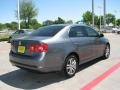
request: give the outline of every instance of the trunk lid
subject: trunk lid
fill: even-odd
[[[23,37],[23,38],[19,38],[19,39],[13,40],[11,44],[11,51],[16,54],[20,54],[20,55],[33,56],[39,53],[32,53],[30,52],[29,48],[31,44],[39,44],[42,43],[42,40],[46,40],[46,39],[49,39],[49,37]],[[39,54],[40,54],[40,53]]]

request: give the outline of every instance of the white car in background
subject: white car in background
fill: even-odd
[[[120,34],[120,28],[118,29],[117,29],[116,33],[119,34]]]
[[[117,32],[118,28],[112,28],[112,32],[115,33]]]
[[[115,28],[111,29],[114,31],[111,32],[115,33],[120,34],[120,27]]]

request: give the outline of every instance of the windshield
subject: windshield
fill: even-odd
[[[66,26],[45,26],[47,27],[43,27],[38,30],[34,31],[31,35],[30,33],[30,36],[42,36],[51,37],[57,34],[60,30],[64,28]]]

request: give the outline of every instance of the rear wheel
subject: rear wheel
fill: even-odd
[[[67,57],[66,60],[63,71],[64,75],[68,78],[70,78],[74,76],[78,68],[78,60],[76,56],[75,55],[71,55]]]
[[[108,59],[110,55],[110,46],[111,45],[107,44],[105,49],[104,54],[102,57],[104,58],[102,59]]]

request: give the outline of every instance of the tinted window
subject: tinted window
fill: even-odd
[[[17,34],[21,34],[25,32],[22,30],[18,30],[14,33]]]
[[[75,26],[77,27],[72,27],[69,34],[70,37],[83,37],[87,36],[85,29],[83,26]]]
[[[21,30],[20,29],[19,34],[23,34],[24,32],[25,31]]]
[[[99,35],[100,34],[96,33],[98,32],[93,29],[89,27],[86,27],[86,31],[89,37],[95,37]]]
[[[39,29],[39,30],[35,31],[30,35],[32,36],[46,36],[50,37],[56,35],[59,31],[65,27],[66,26],[48,26],[44,27]]]

